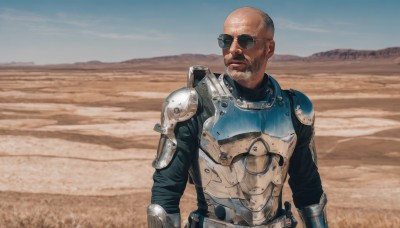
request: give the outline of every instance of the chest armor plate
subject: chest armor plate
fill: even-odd
[[[292,122],[288,97],[284,95],[276,81],[271,78],[274,86],[273,98],[268,102],[245,102],[236,100],[229,91],[220,75],[220,79],[209,77],[205,79],[215,110],[214,115],[205,121],[200,142],[197,176],[193,179],[198,179],[203,189],[211,215],[227,222],[246,225],[261,225],[271,220],[277,213],[279,198],[288,170],[289,160],[293,152],[297,140]]]

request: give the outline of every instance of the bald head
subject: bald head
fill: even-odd
[[[252,21],[255,23],[259,23],[260,29],[262,26],[262,29],[266,31],[270,37],[268,38],[273,38],[274,34],[274,25],[273,21],[269,16],[269,15],[261,10],[258,9],[253,7],[242,7],[235,10],[228,15],[225,21],[225,23],[227,22],[231,22],[237,20],[241,18],[247,18],[247,19]]]

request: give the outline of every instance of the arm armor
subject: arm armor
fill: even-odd
[[[175,153],[177,147],[177,143],[174,131],[176,126],[178,122],[182,122],[189,119],[194,116],[197,110],[198,104],[198,95],[196,91],[193,87],[193,82],[194,78],[193,73],[193,67],[189,68],[188,81],[188,86],[177,90],[172,93],[165,99],[162,110],[161,119],[161,124],[155,124],[154,130],[162,134],[158,145],[157,155],[153,163],[153,167],[157,169],[162,169],[168,166],[172,159]]]
[[[299,120],[299,122],[305,125],[314,127],[313,126],[315,119],[315,114],[312,102],[310,100],[306,95],[299,91],[292,89],[291,88],[290,92],[293,102],[293,110],[297,119]],[[309,145],[309,148],[314,162],[317,166],[317,155],[315,146],[314,135],[314,131]]]
[[[322,193],[320,201],[318,204],[314,204],[309,206],[298,209],[298,212],[302,221],[303,225],[303,227],[310,228],[327,228],[328,226],[327,220],[326,209],[327,199],[325,193]]]
[[[312,103],[307,96],[299,91],[292,89],[290,91],[292,94],[293,100],[293,104],[294,112],[297,118],[302,124],[307,125],[313,125],[315,117],[314,110]]]
[[[166,213],[166,212],[160,205],[156,204],[150,204],[147,209],[148,228],[179,228],[180,226],[180,213],[170,214]]]

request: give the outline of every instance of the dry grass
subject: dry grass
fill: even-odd
[[[38,194],[8,193],[2,193],[1,197],[3,200],[0,206],[0,227],[5,227],[9,228],[16,227],[84,227],[88,228],[95,227],[146,227],[146,221],[136,215],[143,215],[145,206],[143,201],[142,203],[135,201],[137,196],[133,195],[108,197],[89,197],[60,195]]]
[[[344,208],[329,208],[329,212],[328,218],[330,219],[329,223],[330,227],[335,228],[343,227],[350,228],[369,227],[380,228],[398,227],[400,223],[399,211],[382,210],[359,208],[352,209]]]
[[[0,206],[0,227],[8,228],[27,227],[44,227],[59,228],[80,227],[84,228],[101,227],[146,227],[145,208],[149,198],[149,194],[136,194],[120,196],[104,197],[89,197],[60,195],[38,194],[10,193],[1,193],[0,196],[3,200]],[[329,225],[334,228],[343,227],[396,227],[400,224],[399,211],[387,210],[378,210],[362,208],[340,208],[329,206],[328,211]],[[182,201],[182,209],[190,211],[194,208],[195,200],[192,194],[193,190],[190,186],[187,194]],[[188,215],[185,210],[182,214],[182,221]],[[295,216],[299,220],[296,211]]]

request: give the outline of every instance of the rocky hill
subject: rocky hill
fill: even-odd
[[[310,56],[306,57],[302,57],[294,55],[285,55],[275,54],[272,58],[272,62],[286,62],[305,61],[309,62],[330,61],[344,61],[378,59],[383,59],[400,58],[400,47],[394,47],[390,48],[376,50],[366,50],[344,49],[336,49],[323,52],[316,53]],[[120,63],[124,64],[158,64],[181,63],[196,63],[210,65],[218,64],[222,63],[223,59],[221,55],[211,54],[207,55],[203,54],[183,54],[177,55],[135,59],[127,60]]]
[[[323,52],[316,53],[306,58],[308,60],[319,61],[330,61],[341,60],[341,61],[356,60],[380,59],[395,58],[400,57],[400,47],[394,47],[390,48],[376,50],[365,50],[343,49],[337,49]]]
[[[0,66],[32,66],[36,64],[33,62],[3,62],[5,63],[0,63]]]
[[[120,63],[127,64],[134,64],[149,63],[153,63],[174,62],[193,62],[191,61],[207,62],[222,61],[222,57],[221,55],[211,54],[207,55],[201,54],[180,54],[182,55],[177,55],[165,56],[149,58],[143,58],[127,60]]]

